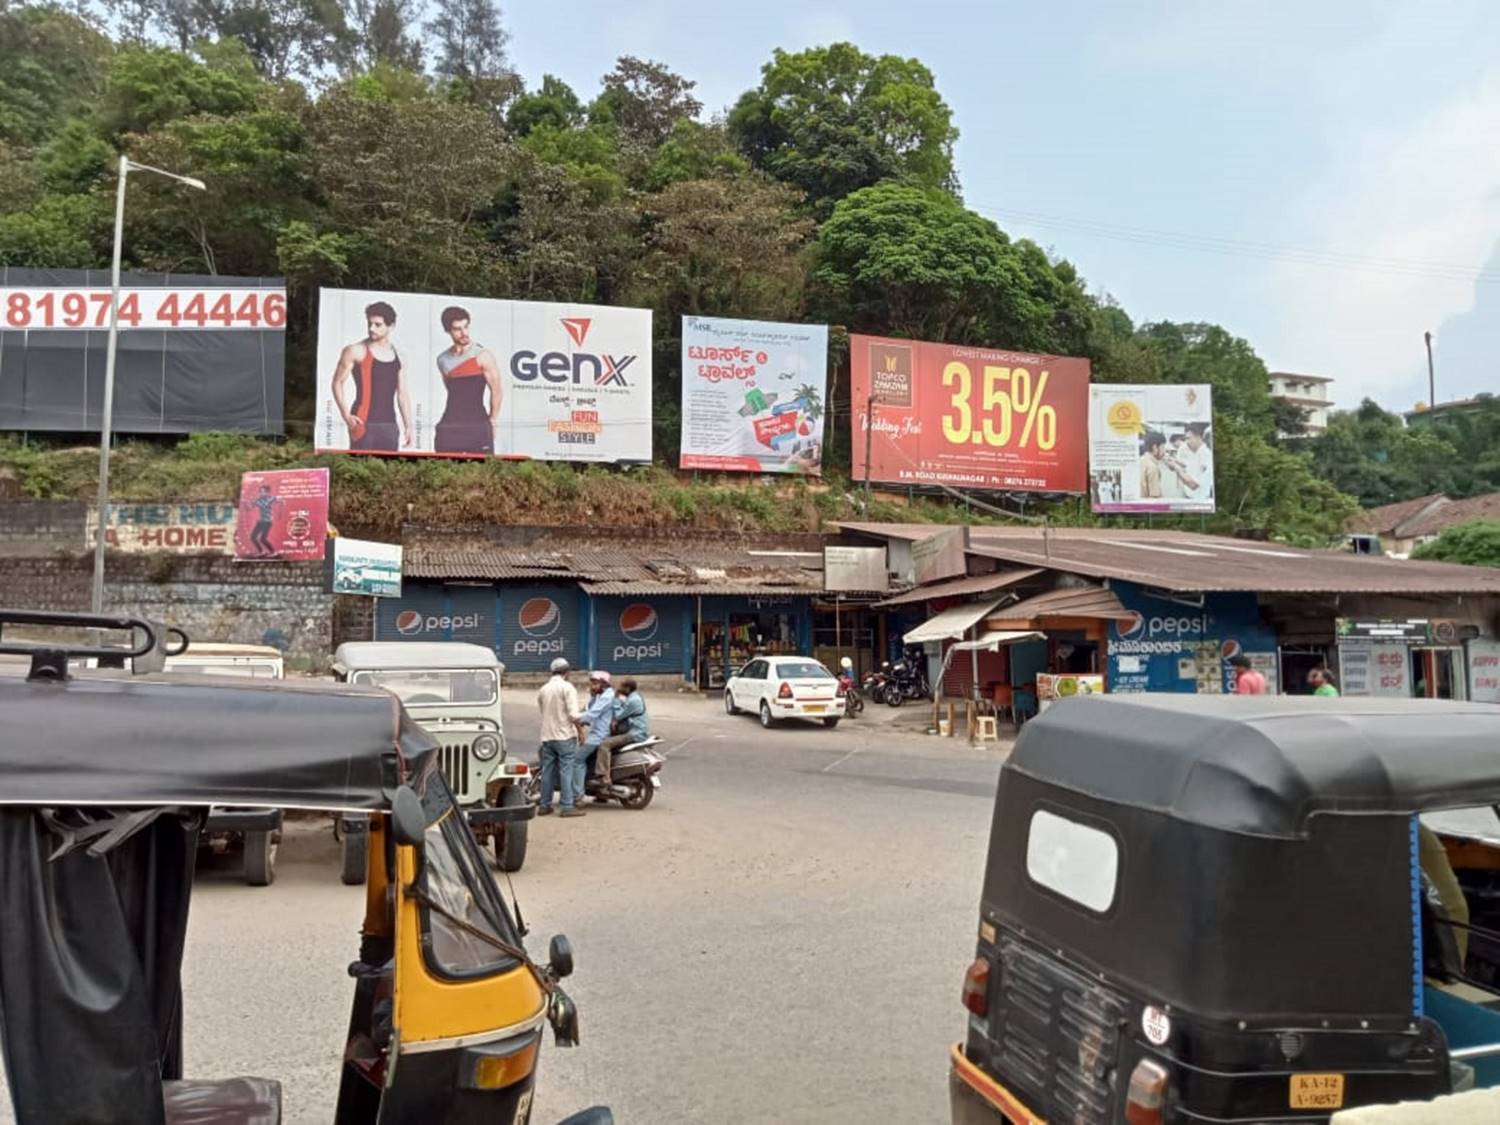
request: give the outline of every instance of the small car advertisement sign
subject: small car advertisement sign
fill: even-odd
[[[401,596],[402,566],[402,546],[337,537],[331,540],[329,590],[335,594],[342,594],[397,598]]]

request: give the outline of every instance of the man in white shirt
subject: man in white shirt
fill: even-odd
[[[1212,451],[1205,441],[1206,426],[1202,423],[1191,423],[1187,428],[1186,440],[1178,458],[1177,476],[1181,483],[1184,499],[1199,501],[1212,501],[1214,493],[1214,472]]]
[[[561,817],[577,817],[586,815],[585,810],[575,806],[580,795],[576,789],[578,745],[576,724],[582,715],[577,689],[568,680],[570,665],[566,659],[559,657],[551,663],[551,677],[538,693],[537,700],[540,714],[541,764],[540,801],[537,815],[551,815],[553,792],[561,788]]]

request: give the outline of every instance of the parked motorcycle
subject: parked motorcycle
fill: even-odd
[[[864,698],[852,674],[845,672],[838,677],[839,686],[836,693],[843,698],[845,717],[852,717],[864,711]]]
[[[900,707],[906,700],[925,700],[931,696],[931,689],[924,669],[918,664],[903,660],[891,666],[882,690],[882,698],[889,707]]]
[[[861,690],[864,698],[876,701],[883,700],[885,693],[885,686],[888,678],[889,662],[882,664],[881,669],[873,669],[865,675],[861,685]]]
[[[625,808],[635,810],[644,809],[652,802],[655,792],[661,785],[660,773],[666,758],[653,749],[663,741],[659,736],[652,736],[641,741],[629,744],[613,753],[610,770],[610,782],[607,786],[597,773],[591,773],[585,780],[585,795],[602,802],[617,801]],[[539,762],[534,764],[525,786],[526,795],[534,803],[539,803],[541,786],[541,767]]]

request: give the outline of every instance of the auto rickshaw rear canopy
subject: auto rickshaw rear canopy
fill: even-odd
[[[1318,697],[1117,695],[1060,701],[1026,727],[1004,770],[1098,800],[1146,809],[1198,827],[1252,836],[1293,839],[1307,835],[1309,819],[1320,814],[1406,814],[1500,803],[1500,707],[1484,704],[1402,699],[1334,699]]]
[[[338,811],[386,810],[399,783],[423,775],[436,745],[388,692],[354,686],[232,680],[171,680],[99,673],[62,680],[0,679],[0,806],[196,807],[242,805]]]

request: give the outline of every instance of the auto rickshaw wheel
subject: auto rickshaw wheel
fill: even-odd
[[[492,837],[496,863],[500,870],[510,873],[521,870],[526,856],[530,821],[518,820],[502,824]],[[505,808],[521,807],[528,803],[526,794],[520,784],[509,784],[501,790],[500,807]]]
[[[366,875],[368,840],[368,831],[363,828],[356,831],[345,829],[342,835],[342,861],[341,880],[346,885],[357,885],[365,882]]]
[[[275,861],[278,848],[276,833],[270,831],[246,832],[244,839],[244,876],[246,884],[252,886],[270,886],[275,880]]]

